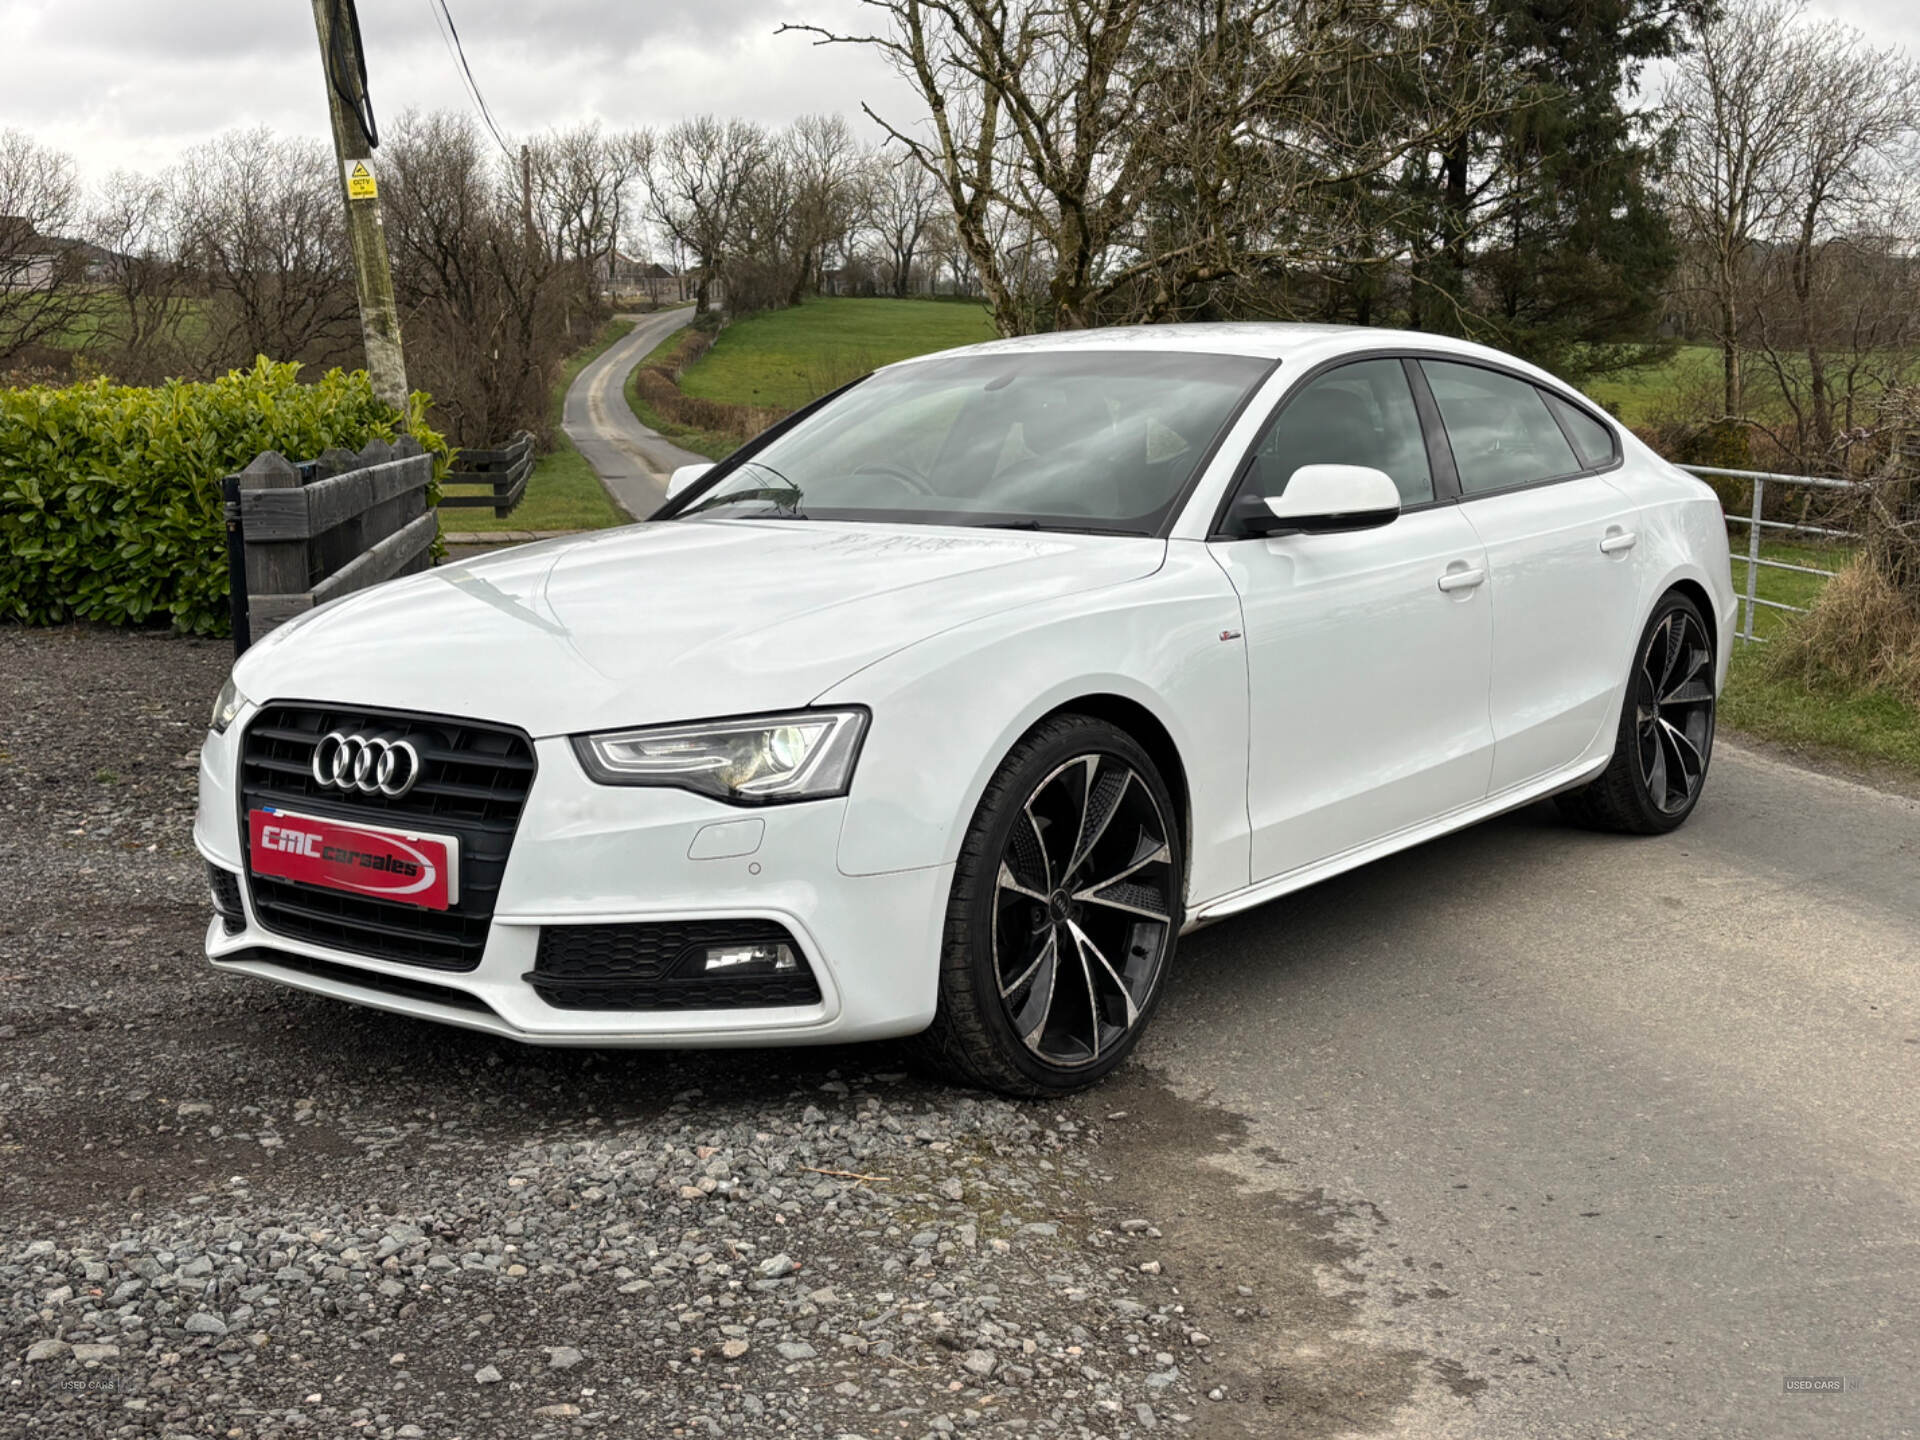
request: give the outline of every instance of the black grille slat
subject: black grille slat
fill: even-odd
[[[541,930],[534,970],[524,977],[550,1007],[577,1010],[647,1010],[730,1009],[816,1004],[822,995],[801,948],[784,926],[768,920],[713,920],[548,926]],[[795,974],[744,978],[674,975],[674,966],[691,951],[726,943],[786,943],[802,967]]]
[[[357,954],[449,971],[472,970],[482,957],[496,897],[536,766],[532,742],[524,733],[506,727],[458,718],[299,703],[265,706],[248,727],[242,741],[241,791],[243,843],[247,832],[244,811],[266,806],[336,820],[451,836],[460,843],[458,901],[444,912],[249,873],[255,916],[269,931]],[[332,730],[409,740],[422,759],[422,775],[407,795],[396,799],[322,787],[311,775],[312,748]]]
[[[244,910],[238,873],[208,863],[207,868],[209,884],[216,913],[220,916],[226,933],[232,936],[244,928]]]
[[[305,902],[312,889],[292,882],[257,877],[255,885],[272,885],[276,892],[269,900],[277,914],[315,925],[340,925],[349,923],[356,929],[370,935],[383,936],[408,943],[417,943],[431,947],[458,948],[462,942],[458,937],[429,934],[413,926],[394,924],[382,919],[347,915],[339,910]],[[345,896],[351,902],[363,902],[370,907],[382,904],[364,897]]]

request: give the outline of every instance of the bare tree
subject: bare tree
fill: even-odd
[[[890,287],[897,296],[907,295],[917,254],[936,218],[945,212],[945,198],[931,173],[912,156],[881,154],[876,156],[870,226],[887,258]]]
[[[209,293],[206,311],[211,364],[216,368],[250,363],[256,355],[334,365],[356,361],[361,348],[356,299],[333,159],[328,149],[316,141],[278,137],[266,129],[229,132],[191,153],[174,176],[180,201],[183,253],[204,277]]]
[[[40,145],[21,130],[0,130],[0,369],[4,369],[30,351],[60,338],[84,309],[84,256],[74,247],[70,233],[78,218],[79,188],[73,162],[67,155]]]
[[[188,280],[179,259],[178,218],[164,179],[118,170],[101,183],[84,229],[96,250],[95,279],[100,291],[95,343],[108,367],[126,383],[151,383],[194,366],[183,350],[180,334],[191,305]]]
[[[1210,287],[1346,249],[1356,227],[1338,197],[1360,177],[1386,173],[1412,152],[1477,122],[1504,102],[1497,65],[1473,60],[1442,67],[1427,63],[1436,51],[1477,57],[1483,17],[1470,0],[1022,0],[866,0],[886,21],[877,33],[847,34],[812,25],[786,27],[825,42],[876,48],[918,91],[928,113],[919,125],[878,122],[940,183],[1001,331],[1088,325],[1098,319],[1170,317]],[[1017,283],[1021,271],[1045,278],[1039,294]],[[1016,252],[996,249],[995,232],[1020,237]]]
[[[1676,122],[1676,146],[1669,184],[1684,238],[1694,251],[1700,286],[1710,302],[1712,333],[1722,352],[1724,414],[1730,421],[1745,417],[1746,401],[1741,351],[1751,270],[1758,246],[1775,236],[1792,207],[1802,139],[1809,122],[1814,89],[1807,34],[1799,25],[1800,0],[1760,0],[1715,10],[1698,26],[1693,47],[1679,66],[1668,96]]]
[[[782,137],[782,147],[791,175],[792,200],[788,216],[789,248],[794,260],[788,302],[797,304],[805,293],[817,290],[829,256],[844,249],[855,226],[871,204],[870,179],[863,154],[842,116],[801,116]]]
[[[1920,148],[1920,67],[1896,48],[1873,49],[1856,30],[1830,22],[1808,31],[1796,49],[1806,101],[1788,161],[1790,183],[1780,244],[1773,253],[1789,300],[1789,324],[1783,337],[1762,304],[1758,340],[1802,431],[1803,447],[1822,457],[1834,450],[1837,408],[1849,408],[1860,363],[1909,349],[1915,339],[1912,285],[1897,283],[1902,259],[1916,239],[1914,167]],[[1829,374],[1829,348],[1845,351],[1851,361],[1839,377]],[[1806,369],[1786,360],[1788,345]]]
[[[738,119],[722,122],[709,114],[682,121],[669,128],[655,145],[648,172],[651,218],[697,262],[696,314],[704,314],[710,306],[712,282],[728,254],[739,224],[742,201],[768,159],[768,140],[759,126]]]
[[[499,158],[468,115],[405,115],[383,148],[387,229],[409,346],[409,369],[416,383],[435,397],[436,420],[457,444],[495,444],[522,428],[544,433],[549,423],[549,386],[563,356],[580,337],[569,326],[596,304],[589,276],[570,247],[599,245],[602,221],[587,219],[590,207],[569,208],[565,224],[582,226],[566,242],[539,232],[529,234],[523,217],[520,168]]]
[[[653,150],[653,136],[647,131],[605,133],[597,122],[550,134],[529,146],[536,224],[557,258],[571,262],[579,269],[578,291],[591,299],[597,295],[596,271],[610,277],[624,228],[631,222],[635,186],[645,174]]]

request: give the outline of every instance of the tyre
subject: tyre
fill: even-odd
[[[1059,1095],[1090,1086],[1115,1069],[1133,1048],[1159,1000],[1183,918],[1185,854],[1172,797],[1154,761],[1131,736],[1109,723],[1080,715],[1045,721],[1013,748],[986,789],[961,846],[946,919],[936,1017],[918,1042],[922,1061],[958,1082],[1027,1098]]]
[[[1566,816],[1592,828],[1644,835],[1668,833],[1684,822],[1698,802],[1710,761],[1715,724],[1716,661],[1712,628],[1696,604],[1683,593],[1671,592],[1656,607],[1641,638],[1625,696],[1613,757],[1607,769],[1587,786],[1556,798]]]

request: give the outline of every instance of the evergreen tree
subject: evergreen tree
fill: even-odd
[[[1648,62],[1677,53],[1692,0],[1487,0],[1497,53],[1449,58],[1451,63],[1502,65],[1522,81],[1516,105],[1411,161],[1403,184],[1409,229],[1408,322],[1418,328],[1481,338],[1575,379],[1646,362],[1665,348],[1655,341],[1662,285],[1678,258],[1670,228],[1654,192],[1665,139],[1647,111],[1630,107],[1629,91]]]

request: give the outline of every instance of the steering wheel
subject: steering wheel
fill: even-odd
[[[871,461],[856,467],[852,473],[856,476],[873,475],[893,481],[902,488],[919,495],[931,497],[934,493],[926,480],[903,467],[879,461]]]

